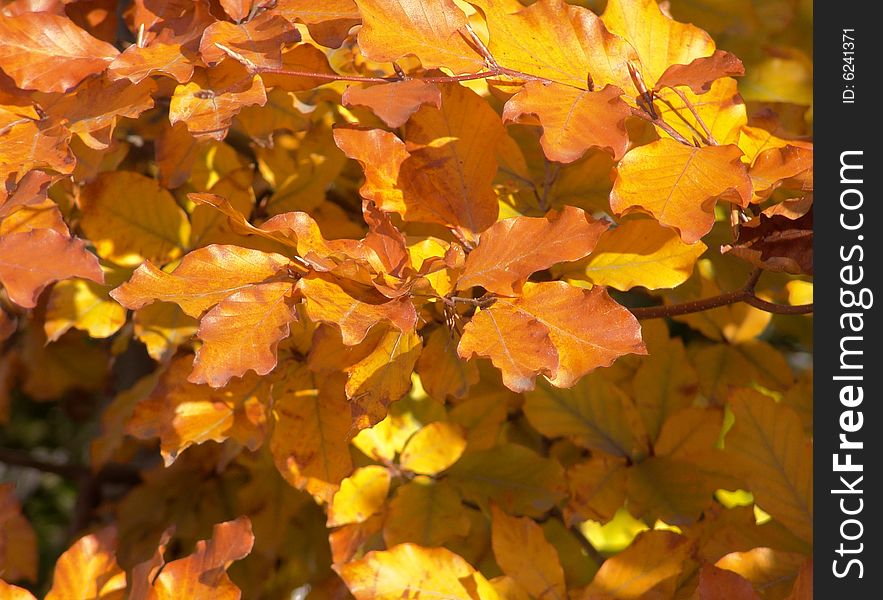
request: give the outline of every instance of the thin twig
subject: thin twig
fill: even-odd
[[[682,91],[672,86],[671,90],[678,96],[693,115],[697,122],[705,133],[705,137],[710,145],[718,145],[718,144],[709,128],[700,115],[695,106]]]
[[[655,125],[664,131],[675,140],[681,143],[690,146],[694,145],[682,135],[675,130],[667,123],[660,118],[653,118],[646,110],[642,110],[634,107],[630,107],[631,114],[637,117],[648,121]]]

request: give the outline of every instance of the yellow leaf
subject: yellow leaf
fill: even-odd
[[[768,343],[758,340],[752,340],[738,345],[718,344],[714,345],[696,344],[689,347],[688,354],[699,375],[700,393],[715,403],[722,403],[728,395],[729,388],[749,384],[756,384],[772,390],[783,391],[789,388],[793,382],[793,375],[786,359],[781,353]]]
[[[751,199],[751,183],[744,164],[740,161],[741,151],[735,146],[710,146],[699,148],[684,145],[670,139],[662,139],[652,143],[632,149],[617,166],[617,175],[611,195],[611,208],[618,214],[639,211],[649,213],[662,224],[677,229],[683,241],[688,244],[693,244],[710,231],[714,223],[714,206],[718,200],[725,200],[746,207]]]
[[[758,505],[802,539],[811,542],[813,529],[812,462],[812,445],[805,437],[800,419],[792,409],[777,403],[772,399],[752,390],[743,389],[734,393],[730,400],[736,422],[727,434],[725,441],[725,451],[732,469],[746,480],[749,490],[754,494]]]
[[[659,583],[680,573],[690,552],[690,544],[686,538],[673,532],[661,530],[641,532],[627,549],[605,561],[582,597],[585,600],[639,600]]]
[[[466,453],[447,473],[450,481],[459,490],[465,499],[484,507],[493,501],[508,513],[538,517],[562,500],[566,495],[563,469],[557,461],[542,457],[525,447],[517,444],[504,443],[490,449]]]
[[[165,302],[154,302],[135,311],[133,320],[134,324],[134,335],[146,346],[148,354],[155,360],[160,361],[166,360],[173,355],[177,348],[191,338],[197,331],[198,321],[194,318],[185,314],[176,304]]]
[[[91,338],[105,338],[111,336],[126,323],[126,310],[107,295],[109,288],[84,279],[70,279],[57,283],[52,289],[46,311],[44,327],[49,342],[55,341],[72,327],[87,332]]]
[[[586,261],[579,263],[579,276],[584,272],[586,278],[594,284],[607,286],[623,291],[640,286],[650,289],[675,288],[688,279],[692,273],[695,263],[707,248],[700,240],[693,244],[683,243],[675,231],[661,226],[653,220],[644,219],[625,222],[603,234],[594,250]],[[566,276],[571,276],[571,269],[567,269]]]
[[[37,600],[28,590],[8,583],[0,579],[0,600]]]
[[[362,523],[381,509],[386,501],[389,490],[391,478],[389,470],[382,466],[370,465],[358,469],[350,476],[341,481],[339,489],[334,495],[328,511],[327,527],[334,527],[354,523]]]
[[[445,598],[451,600],[496,600],[498,596],[488,581],[461,557],[444,548],[424,548],[408,542],[383,551],[371,551],[362,559],[333,567],[357,600],[398,600],[412,596]]]
[[[462,503],[460,496],[450,484],[444,480],[438,481],[426,476],[418,476],[399,488],[390,503],[383,529],[383,537],[387,547],[406,542],[413,542],[425,547],[440,546],[453,538],[466,535],[469,529],[470,523]]]
[[[430,475],[435,475],[445,470],[457,461],[465,450],[466,444],[462,429],[456,425],[440,421],[427,425],[415,433],[408,441],[403,450],[399,461],[402,468],[419,474]]]
[[[486,18],[489,31],[489,49],[500,65],[580,89],[589,89],[588,76],[598,90],[606,84],[616,85],[624,90],[633,90],[625,62],[634,54],[626,42],[608,31],[601,19],[587,9],[558,0],[545,0],[524,8],[519,2],[502,0],[474,0],[470,3],[480,7]]]
[[[788,304],[795,305],[809,304],[813,303],[813,283],[799,280],[791,280],[785,285],[788,292]]]
[[[116,562],[115,554],[117,545],[117,534],[115,529],[111,526],[95,534],[86,535],[73,544],[58,560],[55,566],[52,587],[46,596],[46,600],[86,600],[94,598],[105,600],[122,600],[125,594],[126,584],[126,575]]]
[[[644,423],[651,440],[656,440],[663,425],[669,416],[691,405],[698,395],[699,379],[696,370],[688,359],[682,341],[677,338],[667,338],[656,347],[649,347],[649,355],[642,360],[633,380],[635,403]]]
[[[339,484],[353,469],[347,440],[352,436],[352,420],[350,407],[344,392],[342,379],[326,378],[321,387],[317,387],[312,375],[302,366],[286,374],[281,393],[274,393],[273,417],[275,422],[270,442],[271,450],[278,469],[288,481],[297,487],[305,487],[326,501],[330,501]]]
[[[406,3],[390,0],[355,0],[363,19],[363,24],[358,36],[359,47],[370,59],[380,62],[392,62],[414,53],[425,68],[444,67],[451,68],[457,73],[478,71],[485,62],[460,33],[465,31],[467,17],[452,0],[437,0],[431,3]]]
[[[190,237],[190,225],[185,213],[176,203],[173,196],[156,181],[138,173],[122,171],[103,173],[83,188],[80,197],[80,205],[83,212],[80,224],[84,232],[95,245],[97,252],[101,257],[122,265],[137,265],[146,260],[164,264],[180,256]]]
[[[349,376],[346,385],[346,393],[353,403],[354,415],[360,428],[375,424],[385,417],[389,404],[401,398],[411,387],[411,376],[422,347],[420,335],[412,331],[403,332],[389,326],[380,337],[376,344],[365,357],[345,369]]]
[[[353,440],[353,445],[369,457],[380,462],[393,462],[397,453],[401,452],[411,436],[425,424],[445,418],[445,411],[443,405],[425,396],[421,397],[415,395],[413,389],[411,394],[392,404],[389,408],[389,414],[381,421],[372,427],[360,431]]]
[[[751,582],[757,588],[765,591],[764,598],[784,598],[788,594],[797,578],[803,564],[806,560],[806,555],[800,553],[779,551],[766,547],[760,547],[744,552],[733,552],[723,557],[715,564],[718,568],[736,573]]]
[[[710,36],[704,31],[693,25],[676,22],[662,12],[655,0],[610,0],[602,16],[602,20],[609,30],[626,40],[635,51],[639,62],[641,74],[648,89],[652,88],[670,65],[687,65],[697,58],[709,56],[714,52],[715,46]]]
[[[492,509],[492,544],[494,555],[498,564],[504,572],[511,577],[533,597],[542,600],[567,598],[564,574],[556,549],[547,541],[540,526],[528,517],[517,518],[511,517],[494,505]]]
[[[739,144],[741,149],[740,133],[748,122],[745,102],[737,91],[737,83],[735,79],[727,77],[714,81],[709,92],[698,95],[688,88],[683,87],[677,88],[694,107],[718,144]],[[696,138],[698,130],[704,134],[704,130],[684,100],[673,90],[666,88],[654,93],[660,98],[654,104],[655,109],[663,120],[688,139]],[[668,134],[661,132],[664,137]]]
[[[524,413],[531,425],[548,437],[567,436],[580,446],[625,458],[639,459],[649,453],[649,442],[632,399],[619,388],[596,373],[583,378],[572,388],[560,389],[543,382],[534,390],[525,395]]]

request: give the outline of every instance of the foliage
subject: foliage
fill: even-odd
[[[62,598],[397,598],[768,599],[811,598],[812,554],[811,396],[812,156],[808,2],[683,0],[573,1],[429,0],[11,0],[0,7],[0,340],[0,421],[4,422],[0,527],[0,596]]]

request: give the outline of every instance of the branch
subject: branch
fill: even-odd
[[[654,117],[645,110],[643,110],[633,107],[629,107],[632,115],[650,122],[664,131],[670,136],[681,143],[689,146],[693,146],[693,144],[683,136],[675,130],[667,123],[658,117]]]
[[[813,313],[813,304],[797,305],[785,305],[768,302],[756,296],[755,291],[756,284],[762,273],[762,269],[756,269],[743,287],[738,290],[703,299],[676,304],[647,307],[632,308],[630,310],[637,319],[648,319],[669,317],[706,311],[712,309],[743,302],[761,310],[775,314],[791,315],[808,314]]]

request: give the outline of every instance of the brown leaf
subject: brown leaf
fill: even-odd
[[[104,283],[104,276],[95,256],[88,251],[83,240],[69,237],[51,229],[35,229],[30,231],[10,234],[0,237],[0,279],[12,301],[25,308],[34,308],[41,292],[51,283],[72,277],[79,277],[100,283]]]
[[[740,227],[738,237],[733,245],[725,245],[721,247],[721,253],[729,253],[765,270],[795,274],[813,274],[813,212],[811,204],[806,213],[794,219],[782,214],[766,214],[762,213]]]
[[[299,32],[284,17],[265,11],[246,23],[232,23],[225,21],[217,21],[204,30],[198,50],[206,64],[213,66],[228,56],[244,64],[251,71],[267,68],[282,68],[282,47],[286,44],[297,42],[301,39]]]
[[[329,63],[328,58],[324,52],[312,44],[308,43],[303,43],[295,46],[282,54],[282,63],[281,68],[285,70],[332,75],[336,74]],[[279,88],[286,91],[293,92],[303,91],[312,89],[327,82],[327,79],[319,77],[284,75],[264,72],[261,76],[266,87],[271,88]]]
[[[24,579],[33,582],[37,582],[37,568],[38,562],[36,534],[31,524],[21,512],[21,506],[15,494],[16,485],[12,483],[2,483],[0,487],[0,571],[5,579],[16,581]],[[0,598],[3,598],[2,590],[0,590]]]
[[[712,565],[704,565],[699,572],[699,583],[690,600],[721,600],[725,598],[729,600],[760,600],[760,597],[754,589],[751,582],[735,572],[721,569]]]
[[[405,124],[412,115],[424,104],[430,104],[440,109],[442,100],[439,87],[432,83],[428,83],[418,79],[414,79],[361,87],[349,86],[342,96],[342,105],[347,106],[361,106],[369,108],[373,112],[391,128],[398,128]]]
[[[219,0],[221,5],[224,10],[234,21],[238,22],[242,21],[249,16],[251,10],[256,2],[256,0]]]
[[[249,370],[253,370],[259,375],[266,375],[275,368],[277,362],[276,349],[278,342],[289,335],[289,323],[296,318],[296,313],[288,302],[293,290],[293,284],[289,282],[275,282],[250,286],[236,292],[224,299],[202,317],[197,335],[204,343],[197,351],[193,371],[188,380],[194,383],[206,383],[215,388],[223,387],[233,377],[241,377]]]
[[[88,76],[102,72],[119,53],[113,46],[95,38],[77,26],[68,18],[44,12],[33,12],[11,17],[4,17],[0,22],[0,68],[13,78],[19,87],[46,92],[67,92]]]
[[[457,283],[457,288],[461,290],[480,285],[489,291],[503,295],[512,295],[519,292],[530,275],[561,262],[575,261],[586,256],[593,250],[601,235],[610,225],[605,221],[597,221],[578,208],[566,206],[560,211],[551,211],[543,218],[517,217],[499,221],[481,234],[478,245],[467,257],[464,270]]]
[[[696,94],[700,94],[710,91],[711,85],[715,80],[725,77],[744,75],[744,67],[740,59],[727,51],[717,50],[710,56],[696,58],[688,64],[673,64],[664,71],[656,83],[655,90],[665,87],[688,86]]]
[[[546,157],[553,161],[569,163],[579,160],[590,148],[599,148],[608,152],[615,160],[619,160],[625,152],[629,142],[624,120],[630,115],[630,107],[621,99],[622,89],[609,85],[598,91],[585,91],[561,84],[530,81],[524,85],[523,90],[510,99],[504,107],[503,118],[505,122],[517,122],[523,114],[535,114],[543,128],[541,143]]]

